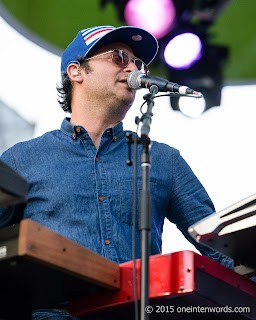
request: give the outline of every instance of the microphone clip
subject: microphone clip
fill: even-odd
[[[144,95],[143,98],[146,102],[150,102],[153,101],[154,98],[153,97],[151,93],[148,93]]]
[[[128,144],[128,160],[126,160],[126,164],[129,166],[132,166],[133,165],[133,161],[131,159],[131,145],[135,143],[135,140],[136,138],[136,143],[141,144],[141,140],[137,135],[137,133],[135,138],[132,136],[134,135],[133,133],[128,131],[127,133],[126,131],[126,140]],[[135,117],[138,118],[140,117]]]

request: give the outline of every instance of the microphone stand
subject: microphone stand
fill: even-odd
[[[148,135],[150,130],[151,119],[153,115],[152,111],[154,104],[154,96],[158,93],[159,89],[155,84],[150,87],[150,93],[145,95],[143,98],[147,101],[148,108],[146,113],[142,117],[141,137],[141,141],[143,149],[141,157],[142,177],[142,188],[140,198],[140,220],[139,227],[141,235],[141,308],[140,312],[141,316],[140,319],[145,320],[149,319],[149,314],[145,310],[149,303],[149,258],[150,254],[151,234],[151,199],[149,179],[149,170],[151,166],[149,147],[151,142]]]

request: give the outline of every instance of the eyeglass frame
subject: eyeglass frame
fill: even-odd
[[[128,66],[131,61],[135,64],[136,67],[135,61],[138,60],[141,62],[142,66],[146,66],[147,71],[145,71],[143,72],[147,75],[149,75],[149,70],[147,65],[140,59],[136,57],[132,58],[128,53],[120,49],[114,49],[109,51],[90,57],[82,60],[87,61],[100,56],[110,53],[112,53],[112,61],[117,65],[120,67],[125,68]],[[116,63],[113,59],[113,52],[118,52],[116,51],[120,52],[124,53],[127,55],[129,60],[125,66],[121,66]],[[146,69],[144,68],[143,68],[144,70]],[[137,69],[139,70],[138,67]]]

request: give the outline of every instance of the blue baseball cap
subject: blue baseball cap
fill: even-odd
[[[133,51],[135,55],[148,65],[150,64],[155,57],[158,51],[158,42],[152,34],[145,30],[137,27],[129,26],[124,26],[116,28],[112,26],[97,26],[79,31],[77,35],[62,54],[61,63],[61,73],[66,72],[69,64],[78,60],[88,57],[88,55],[106,44],[113,42],[122,42],[127,44]]]

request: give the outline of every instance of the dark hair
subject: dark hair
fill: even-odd
[[[59,86],[58,83],[56,87],[58,94],[58,101],[62,109],[66,112],[72,113],[71,105],[73,84],[68,75],[67,72],[62,73],[63,77],[62,84],[61,82]],[[78,58],[78,63],[80,63],[80,68],[83,67],[88,74],[91,70],[91,69],[87,60],[79,59]]]

